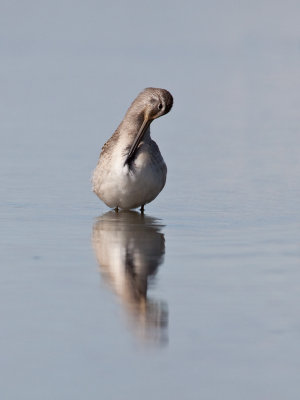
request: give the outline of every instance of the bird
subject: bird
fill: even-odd
[[[128,210],[140,207],[141,212],[144,213],[144,206],[154,200],[165,186],[167,171],[167,167],[157,144],[150,136],[150,124],[156,119],[168,113],[173,105],[173,98],[170,92],[165,89],[149,87],[145,89],[135,98],[115,132],[102,148],[98,162],[92,176],[92,182],[93,190],[100,199],[109,207],[117,211],[121,209]]]

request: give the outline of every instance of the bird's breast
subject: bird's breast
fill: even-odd
[[[98,185],[94,185],[94,190],[103,201],[111,207],[120,207],[126,209],[135,208],[148,203],[156,197],[165,185],[167,168],[158,148],[155,142],[141,142],[134,156],[129,163],[125,163],[126,157],[126,147],[116,150],[109,160],[100,162],[98,170],[98,179],[94,180],[98,182]]]

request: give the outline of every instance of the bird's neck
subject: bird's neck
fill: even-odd
[[[138,133],[139,132],[144,120],[144,116],[142,113],[136,114],[138,113],[130,112],[130,109],[126,114],[118,129],[119,133],[119,139],[129,144],[133,143]],[[149,126],[143,137],[143,142],[146,141],[150,140],[150,126]]]

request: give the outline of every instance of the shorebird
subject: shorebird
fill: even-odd
[[[116,210],[121,209],[132,209],[141,207],[141,212],[145,211],[144,206],[154,200],[164,187],[166,180],[167,168],[158,146],[150,137],[150,125],[152,121],[166,114],[171,110],[173,103],[172,95],[167,90],[158,88],[146,88],[138,95],[129,108],[119,126],[113,135],[104,145],[92,178],[93,190],[106,205]]]

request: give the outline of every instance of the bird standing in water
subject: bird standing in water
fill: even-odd
[[[167,90],[156,88],[147,88],[138,95],[129,108],[123,120],[113,135],[104,145],[92,178],[93,190],[102,201],[108,206],[117,209],[133,209],[139,207],[144,211],[144,205],[154,200],[163,188],[166,182],[167,168],[157,145],[150,137],[150,125],[153,120],[166,114],[171,110],[173,103],[173,97]]]

